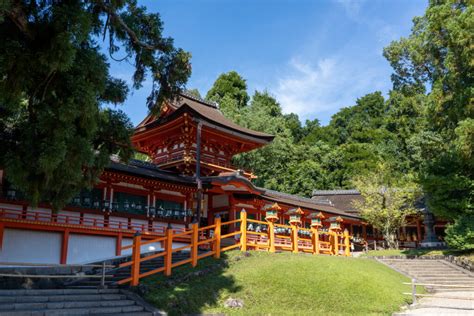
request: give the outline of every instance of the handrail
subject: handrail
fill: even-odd
[[[257,220],[251,219],[247,219],[248,223],[249,222],[255,223],[263,225],[268,225],[268,222],[265,222]]]
[[[242,211],[239,219],[223,222],[219,218],[215,218],[214,224],[199,228],[197,223],[192,224],[191,229],[184,232],[176,232],[171,229],[165,230],[165,236],[150,240],[142,241],[142,236],[138,234],[134,236],[133,244],[123,248],[132,249],[132,258],[129,262],[123,263],[119,267],[131,266],[131,276],[119,281],[118,284],[124,284],[129,283],[133,286],[137,286],[141,278],[157,273],[162,272],[167,276],[171,275],[173,268],[190,263],[194,268],[200,259],[211,256],[219,259],[221,252],[237,248],[243,251],[250,249],[257,249],[275,252],[275,248],[282,250],[296,252],[300,251],[308,253],[318,254],[322,253],[336,255],[340,255],[339,250],[344,250],[344,256],[350,256],[350,236],[346,230],[342,235],[330,231],[328,234],[330,241],[319,241],[320,232],[316,229],[302,229],[294,225],[290,226],[268,222],[264,222],[251,219],[247,219],[247,213]],[[140,273],[140,263],[157,257],[164,257],[164,266],[144,273]],[[162,253],[146,254],[142,257],[141,246],[158,241],[162,242],[164,249]],[[191,248],[190,258],[173,263],[172,254],[188,248]],[[248,231],[247,223],[261,223],[268,226],[268,230],[264,232]],[[190,235],[190,243],[177,248],[173,248],[173,239]],[[221,240],[236,235],[240,235],[240,239],[235,244],[221,247]],[[240,223],[240,228],[229,233],[221,234],[221,226],[226,225]],[[275,235],[274,226],[288,228],[291,232],[290,236],[282,235]],[[298,230],[311,231],[311,238],[299,237]],[[208,239],[200,239],[204,231],[213,229],[213,233]],[[199,254],[198,249],[205,244],[210,244],[210,250]]]
[[[242,221],[239,219],[235,219],[237,220],[233,220],[221,223],[221,226],[228,225],[240,222]]]
[[[470,300],[474,300],[474,298],[472,297],[465,297],[447,296],[443,296],[417,293],[417,286],[443,287],[448,288],[470,289],[474,289],[474,283],[472,286],[466,285],[439,284],[425,283],[418,283],[417,284],[416,279],[411,279],[411,283],[403,282],[404,285],[411,285],[412,291],[411,293],[401,293],[404,295],[411,295],[412,297],[412,304],[416,304],[417,302],[417,297],[434,297],[446,299],[455,299]]]
[[[212,229],[216,227],[215,223],[214,225],[211,225],[199,228],[198,230],[199,232],[204,231],[210,229]]]

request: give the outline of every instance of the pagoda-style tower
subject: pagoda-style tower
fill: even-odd
[[[235,167],[231,165],[231,160],[234,155],[252,150],[267,144],[273,140],[274,136],[245,128],[238,125],[223,116],[216,104],[210,103],[190,95],[183,93],[176,101],[164,103],[159,117],[150,115],[138,125],[132,138],[133,143],[136,149],[150,156],[153,162],[163,169],[190,175],[194,175],[195,171],[198,152],[197,147],[200,142],[200,167],[202,176],[210,176],[236,171]],[[252,173],[243,173],[247,178],[254,178]]]

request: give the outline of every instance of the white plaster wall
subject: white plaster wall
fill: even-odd
[[[144,220],[136,219],[132,219],[131,221],[134,230],[148,230],[148,221]],[[141,225],[144,225],[144,229],[142,229]]]
[[[116,237],[83,235],[79,234],[70,234],[69,239],[67,259],[67,264],[74,264],[91,262],[114,257],[116,252]]]
[[[108,219],[110,220],[109,225],[110,228],[116,228],[118,229],[120,225],[121,230],[122,229],[127,229],[128,225],[128,219],[123,217],[118,217],[112,216]]]
[[[229,202],[228,197],[227,195],[216,195],[212,197],[213,205],[213,207],[222,207],[229,206]]]
[[[104,215],[92,214],[84,213],[84,225],[93,226],[94,226],[94,224],[93,219],[97,219],[96,224],[96,226],[101,227],[103,227]],[[88,219],[90,220],[85,220]]]
[[[51,216],[52,212],[50,209],[42,208],[36,208],[28,207],[27,210],[27,214],[26,218],[29,220],[34,220],[51,222]],[[36,213],[42,213],[37,217],[36,218]]]
[[[6,262],[41,263],[56,264],[60,263],[61,240],[62,235],[60,233],[37,231],[19,230],[6,228],[4,232],[3,246],[0,252],[0,262]]]
[[[153,243],[141,246],[141,253],[145,253],[150,252],[163,250],[159,241],[158,243]],[[132,244],[133,240],[134,239],[128,238],[123,238],[122,241],[122,247],[127,246]],[[131,248],[122,251],[122,255],[129,255],[133,252]]]
[[[68,224],[80,224],[80,213],[76,212],[66,211],[59,211],[58,214],[59,215],[57,221],[60,223],[66,223],[66,217],[64,216],[73,216],[68,218]]]
[[[2,208],[6,209],[6,211],[12,210],[16,210],[20,211],[22,210],[22,206],[21,205],[7,204],[0,203],[0,208]],[[21,212],[18,212],[12,211],[11,214],[5,214],[5,217],[8,218],[18,218],[18,214],[21,214]]]

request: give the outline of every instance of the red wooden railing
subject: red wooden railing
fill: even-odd
[[[75,227],[98,229],[115,229],[135,232],[137,231],[160,235],[164,235],[166,231],[166,226],[152,226],[147,223],[132,223],[122,221],[103,218],[98,218],[76,215],[56,213],[40,211],[28,211],[0,208],[0,219],[29,222],[35,224],[43,224],[47,223],[52,225],[63,224],[71,225]],[[174,233],[179,233],[186,230],[183,228],[173,228]]]
[[[171,275],[172,269],[185,264],[191,264],[194,268],[200,259],[210,256],[218,259],[222,252],[237,248],[244,252],[249,249],[264,250],[271,252],[280,251],[304,252],[318,254],[341,255],[350,256],[350,237],[348,232],[340,233],[335,231],[321,232],[316,229],[308,229],[285,225],[248,219],[245,210],[242,210],[240,219],[224,222],[219,218],[215,218],[215,224],[199,228],[197,223],[193,224],[190,230],[175,234],[171,229],[167,230],[164,237],[143,241],[140,235],[135,236],[132,244],[121,248],[123,250],[132,249],[132,255],[131,260],[120,265],[120,267],[132,266],[130,276],[119,281],[118,284],[129,284],[137,287],[141,278],[162,272],[167,276]],[[140,272],[140,263],[159,257],[164,257],[164,265],[143,273]],[[164,243],[164,251],[157,253],[141,253],[142,246],[156,242]],[[172,264],[173,253],[190,248],[190,258]],[[186,236],[190,238],[190,244],[173,249],[173,239]],[[268,225],[268,232],[248,231],[248,223]],[[274,226],[283,227],[292,231],[291,236],[275,235]],[[232,245],[221,247],[221,240],[232,237],[236,238],[239,234],[240,240]],[[241,229],[222,235],[221,230],[223,226],[235,226],[238,222]],[[298,231],[310,231],[311,239],[299,237]],[[209,251],[199,254],[198,250],[205,245],[209,245]],[[329,241],[320,241],[320,235],[328,237]],[[213,236],[199,238],[199,236]]]

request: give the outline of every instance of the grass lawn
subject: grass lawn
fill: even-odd
[[[223,258],[219,260],[209,258],[200,261],[195,270],[186,265],[173,270],[173,274],[169,279],[159,274],[143,280],[148,287],[146,299],[159,308],[173,315],[205,313],[214,314],[289,315],[389,315],[410,301],[410,297],[401,294],[410,291],[409,286],[403,285],[408,279],[374,260],[366,258],[352,258],[308,255],[287,253],[271,254],[263,252],[249,252],[248,256],[238,251],[223,253]],[[227,298],[241,299],[244,303],[244,309],[235,309],[223,307]]]

